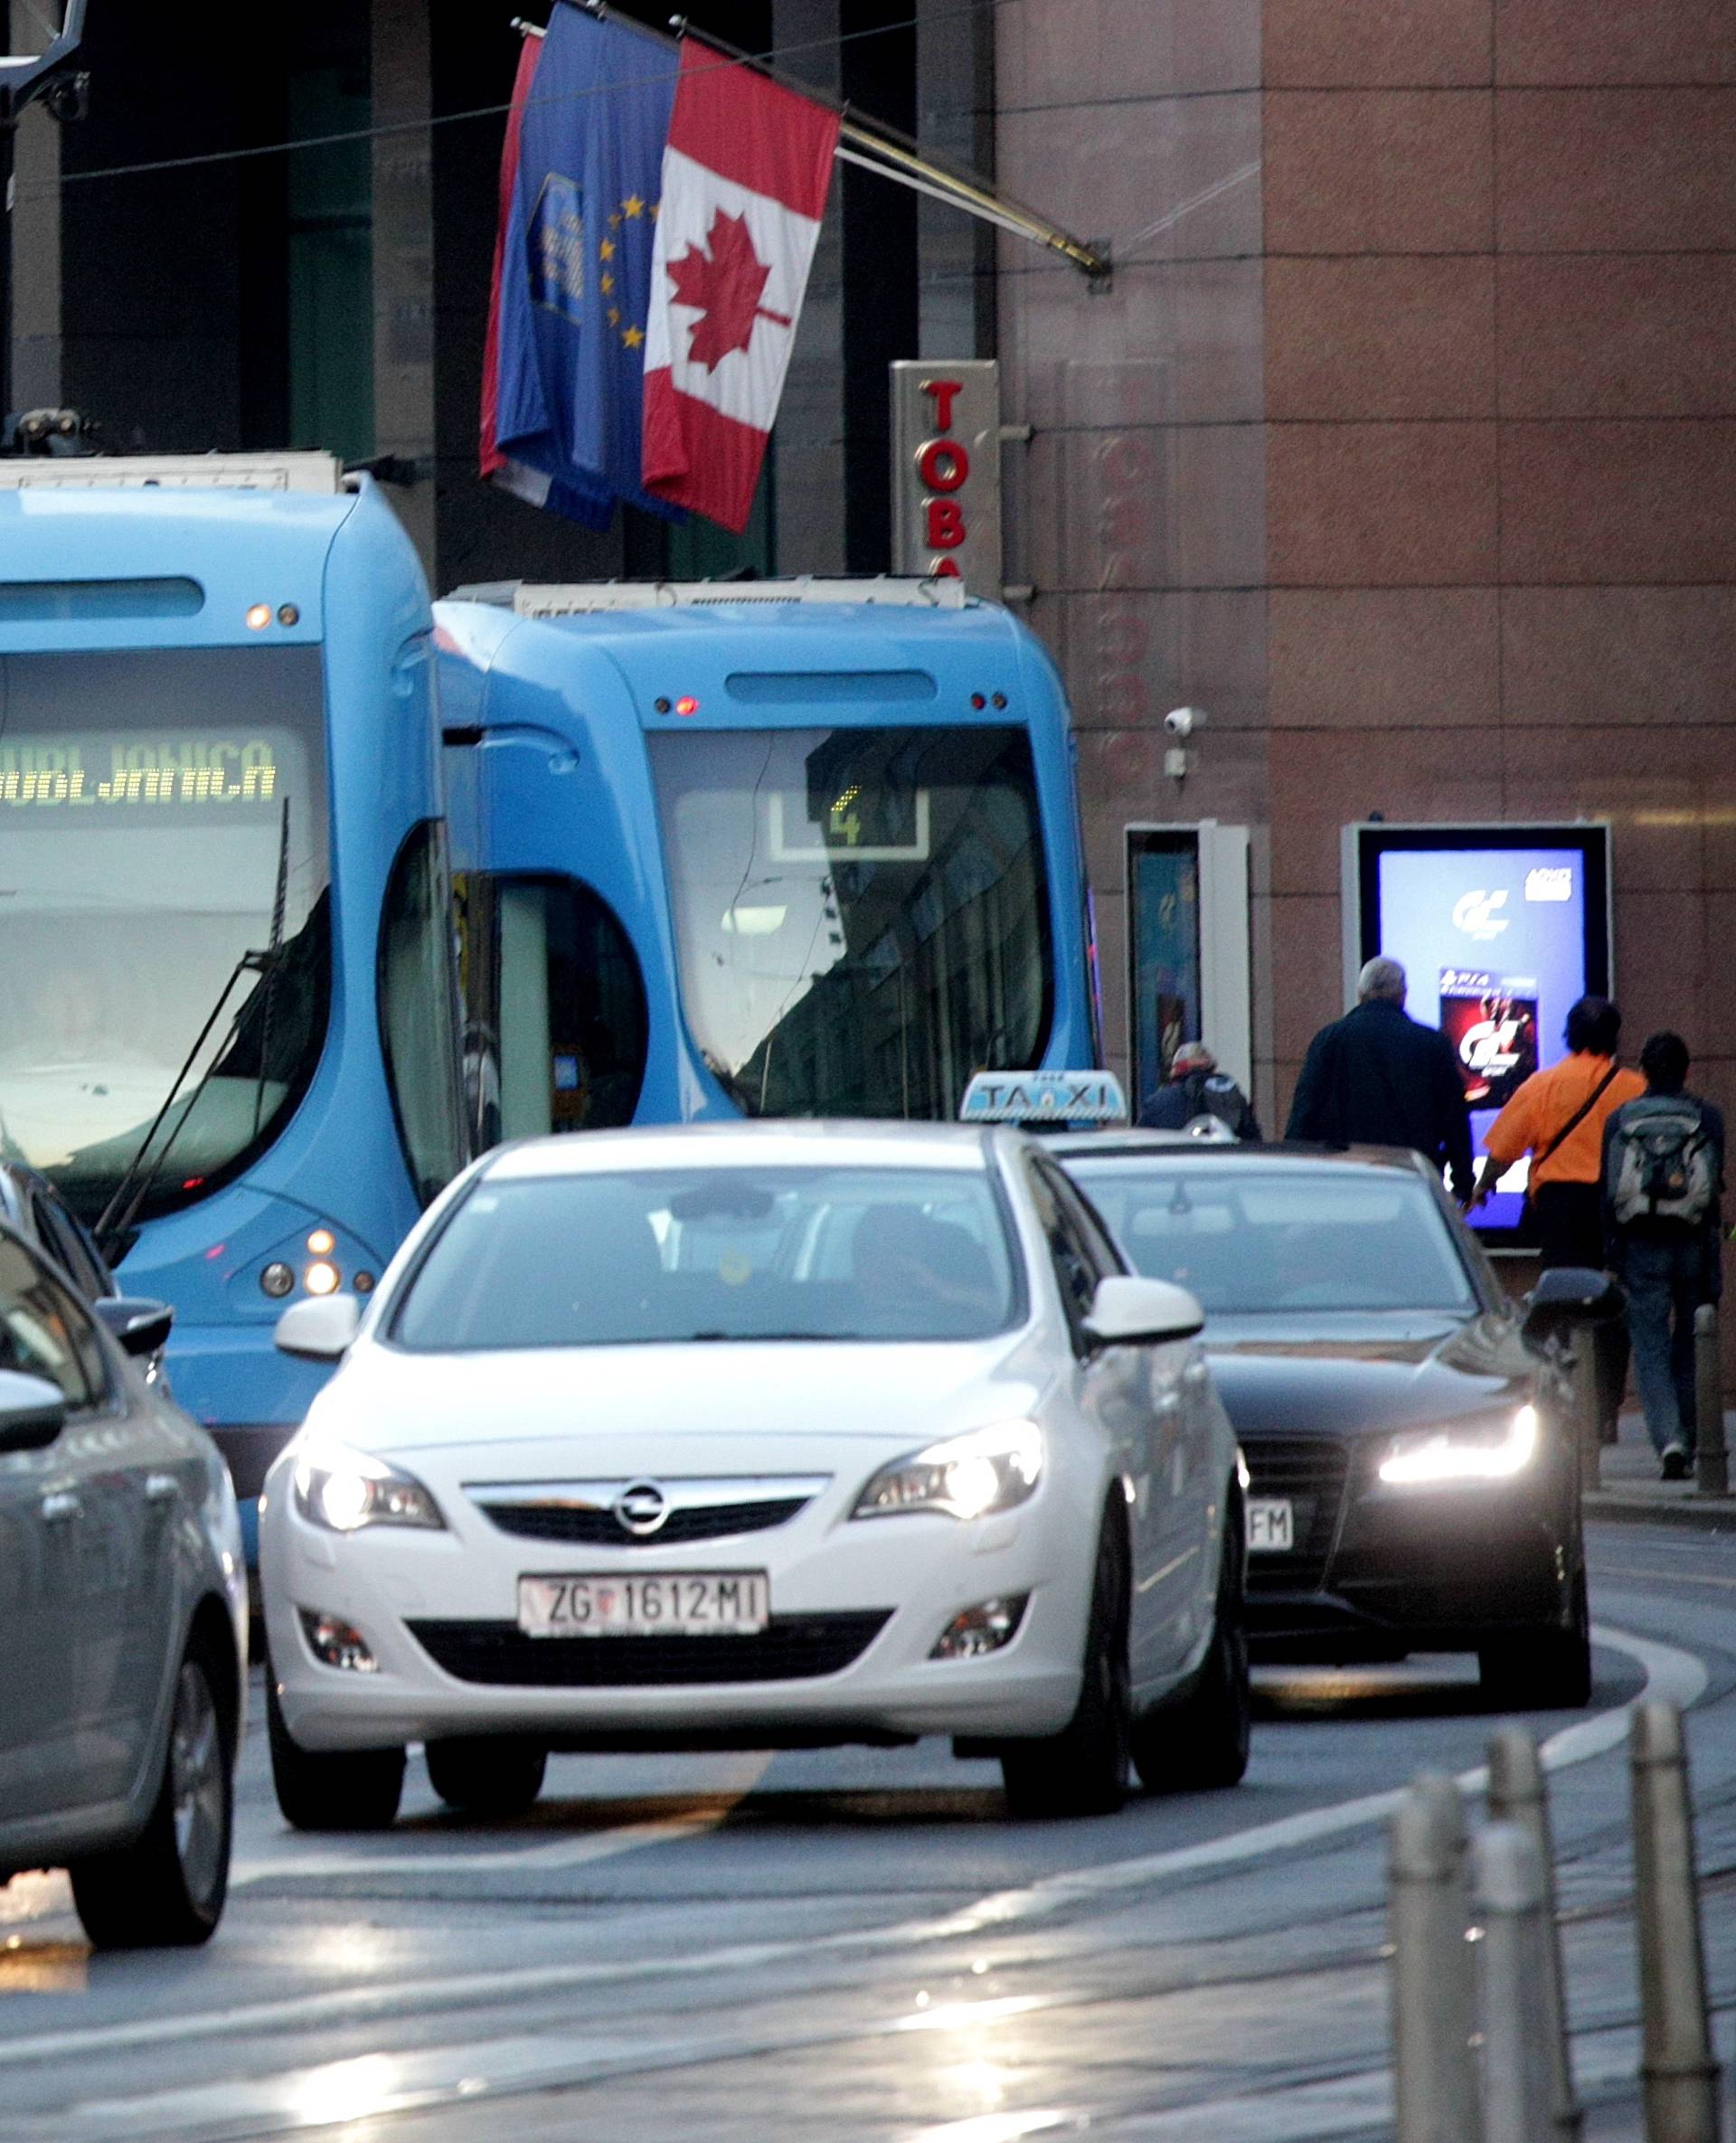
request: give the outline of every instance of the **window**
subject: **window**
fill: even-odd
[[[1127,849],[1132,1002],[1129,1008],[1133,1061],[1135,1121],[1143,1120],[1167,1078],[1171,1062],[1180,1043],[1203,1034],[1199,835],[1185,832],[1129,832]]]
[[[401,1345],[422,1351],[731,1341],[975,1340],[1007,1328],[1021,1308],[1018,1269],[1000,1201],[985,1171],[832,1166],[675,1167],[636,1172],[483,1176],[448,1221],[394,1305],[391,1335]]]
[[[99,1403],[107,1395],[108,1377],[101,1347],[87,1311],[18,1242],[0,1239],[0,1368],[42,1378],[58,1386],[71,1410],[86,1410]]]
[[[373,337],[367,328],[373,315],[373,235],[371,103],[364,67],[326,64],[297,71],[288,80],[288,137],[318,141],[288,158],[288,338],[289,443],[294,447],[326,449],[350,462],[374,453]]]
[[[816,728],[659,733],[650,737],[686,1021],[709,1068],[735,1103],[750,1116],[840,1115],[951,1120],[971,1073],[1040,1062],[1051,1022],[1052,957],[1042,835],[1029,739],[1018,729]]]
[[[626,1126],[633,1120],[646,1066],[649,1019],[641,972],[631,941],[613,911],[589,886],[561,876],[498,878],[471,872],[455,880],[465,1012],[464,1058],[467,1103],[477,1151],[486,1150],[505,1138]]]
[[[1056,1185],[1043,1164],[1033,1161],[1028,1165],[1033,1203],[1047,1241],[1076,1349],[1083,1347],[1084,1324],[1093,1306],[1099,1279],[1102,1276],[1088,1239],[1063,1207]]]
[[[112,1281],[94,1246],[67,1211],[51,1196],[39,1189],[31,1194],[31,1209],[35,1232],[42,1247],[60,1263],[80,1291],[91,1300],[113,1292]]]
[[[442,826],[429,820],[412,829],[400,851],[387,891],[380,948],[379,1011],[387,1075],[411,1183],[426,1205],[465,1164],[464,1128],[458,1081],[455,986],[451,962],[448,885]]]
[[[318,648],[290,647],[24,655],[0,657],[0,888],[4,888],[5,980],[0,990],[0,1118],[14,1149],[50,1177],[81,1215],[94,1222],[126,1178],[145,1218],[186,1204],[238,1174],[286,1125],[319,1061],[330,996],[324,684]],[[174,1090],[175,1095],[141,1164],[144,1139]]]

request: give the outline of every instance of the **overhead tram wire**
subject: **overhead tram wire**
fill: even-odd
[[[1108,276],[1110,260],[1023,205],[1005,199],[975,176],[953,171],[922,151],[917,142],[879,119],[866,125],[858,115],[777,67],[777,61],[809,52],[830,52],[863,39],[916,29],[920,20],[912,17],[773,48],[762,54],[751,54],[688,25],[684,17],[671,18],[728,65],[750,65],[812,99],[838,109],[850,146],[837,151],[841,159],[960,208],[1062,256],[1095,280]],[[427,132],[436,127],[505,117],[514,109],[512,99],[501,103],[278,142],[61,173],[53,183],[19,189],[24,200],[46,196],[71,185],[175,171]],[[532,98],[524,108],[573,101],[644,85],[624,79],[547,99]],[[958,0],[958,5],[921,20],[931,22],[992,12],[1012,0]],[[601,0],[555,0],[594,14],[605,12]],[[527,33],[542,33],[520,17],[514,26]],[[660,33],[637,22],[633,26],[655,37]]]
[[[55,183],[20,189],[20,198],[41,198],[70,184],[203,166],[424,132],[433,128],[506,116],[514,109],[514,99],[458,111],[256,145],[62,173]],[[918,28],[919,17],[914,16],[829,37],[807,39],[770,50],[760,58],[762,64],[808,52],[832,52],[848,43]],[[551,98],[529,99],[524,109],[577,101],[621,90],[650,86],[652,78],[625,78]],[[922,21],[939,21],[991,12],[1015,0],[958,0],[958,4]],[[659,33],[637,23],[633,26],[654,37]]]

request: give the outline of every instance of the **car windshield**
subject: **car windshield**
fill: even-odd
[[[102,1211],[181,1077],[177,1097],[151,1149],[162,1162],[140,1209],[143,1216],[196,1196],[233,1172],[281,1128],[316,1062],[326,1029],[329,973],[324,689],[316,647],[14,655],[0,658],[0,919],[4,919],[5,984],[0,990],[0,1156],[26,1160],[48,1175],[88,1220]],[[228,984],[223,1008],[200,1043]]]
[[[948,1121],[973,1072],[1039,1062],[1050,1024],[1051,943],[1041,832],[1029,738],[1018,729],[959,727],[664,733],[650,738],[675,927],[684,1013],[708,1065],[740,1109],[753,1116],[845,1115]]]
[[[1425,1184],[1392,1170],[1306,1171],[1245,1164],[1230,1168],[1069,1157],[1069,1168],[1092,1199],[1137,1272],[1188,1288],[1211,1315],[1385,1310],[1470,1313],[1477,1299],[1448,1222]]]
[[[885,1167],[709,1167],[478,1180],[433,1241],[396,1306],[390,1335],[400,1346],[433,1352],[675,1342],[794,1340],[964,1340],[988,1336],[1013,1323],[1021,1294],[1002,1208],[986,1172]]]

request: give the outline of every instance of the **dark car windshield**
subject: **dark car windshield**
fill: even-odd
[[[1020,1295],[1002,1210],[986,1172],[876,1167],[713,1167],[479,1180],[432,1243],[394,1312],[390,1336],[413,1351],[460,1351],[686,1341],[975,1339],[1012,1324]]]
[[[1393,1169],[1331,1171],[1242,1164],[1231,1168],[1070,1156],[1068,1166],[1100,1211],[1137,1271],[1188,1288],[1212,1314],[1387,1310],[1471,1313],[1477,1301],[1448,1221],[1426,1185]]]

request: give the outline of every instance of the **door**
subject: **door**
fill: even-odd
[[[71,1442],[79,1416],[76,1411],[57,1440],[41,1449],[0,1454],[0,1826],[74,1807],[88,1800],[77,1758],[79,1712],[76,1667],[80,1614],[80,1507]],[[59,1386],[75,1410],[89,1407],[89,1385],[53,1304],[41,1291],[45,1274],[16,1238],[0,1236],[0,1367],[44,1378]]]
[[[1091,1359],[1098,1371],[1094,1400],[1113,1417],[1115,1430],[1135,1455],[1133,1517],[1136,1568],[1131,1661],[1135,1685],[1172,1674],[1184,1663],[1203,1626],[1202,1602],[1209,1614],[1208,1507],[1211,1500],[1209,1376],[1198,1346],[1181,1343],[1099,1350]],[[1063,1238],[1077,1245],[1073,1258],[1089,1274],[1093,1294],[1098,1278],[1127,1270],[1092,1207],[1058,1167],[1043,1159],[1037,1164],[1053,1200]]]
[[[11,1300],[14,1332],[26,1334],[40,1367],[64,1392],[70,1411],[40,1502],[46,1570],[71,1649],[61,1685],[71,1696],[71,1757],[78,1803],[98,1804],[127,1795],[153,1749],[174,1629],[175,1572],[172,1527],[181,1489],[184,1432],[123,1368],[118,1349],[99,1333],[86,1307],[24,1245],[0,1241],[0,1300]]]

